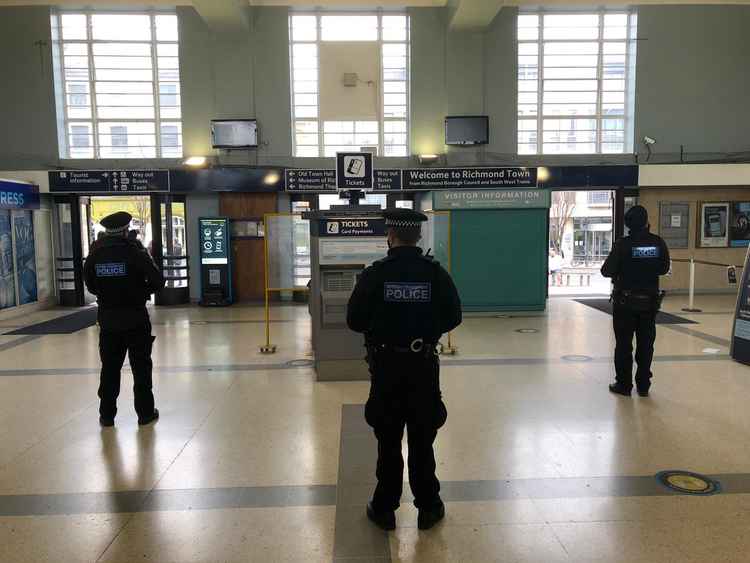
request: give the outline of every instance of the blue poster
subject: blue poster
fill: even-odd
[[[736,202],[732,204],[732,214],[730,228],[730,247],[747,247],[750,243],[750,202]]]
[[[0,210],[0,309],[16,306],[14,275],[14,269],[12,245],[12,238],[10,216],[10,212],[6,210]]]
[[[21,305],[37,301],[37,282],[35,256],[34,232],[32,214],[29,210],[14,215],[13,222],[15,233],[16,255],[16,269],[18,273],[19,303]]]

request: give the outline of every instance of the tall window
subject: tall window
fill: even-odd
[[[292,80],[293,143],[295,157],[335,156],[336,152],[374,146],[380,156],[408,156],[409,84],[409,17],[402,14],[360,14],[354,15],[301,14],[290,16],[290,49]],[[320,71],[319,56],[321,44],[327,42],[355,42],[377,42],[380,55],[380,79],[377,84],[360,86],[375,86],[377,93],[377,119],[364,121],[342,120],[321,120],[320,115]]]
[[[54,43],[56,82],[62,158],[178,158],[182,156],[182,137],[178,45],[178,24],[176,15],[155,13],[71,13],[63,12],[52,16],[52,35]]]
[[[622,12],[603,12],[599,13],[547,13],[519,14],[518,20],[518,154],[573,154],[625,153],[633,151],[633,97],[635,74],[636,15]]]

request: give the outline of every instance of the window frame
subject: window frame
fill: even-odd
[[[411,42],[410,15],[405,11],[349,11],[303,10],[290,12],[288,18],[290,74],[290,86],[292,153],[295,158],[326,158],[325,124],[333,122],[355,122],[355,135],[357,122],[371,121],[378,123],[378,135],[377,156],[382,157],[386,156],[386,146],[404,147],[404,154],[392,158],[407,158],[410,154],[411,94]],[[377,16],[377,37],[374,41],[368,40],[361,43],[376,43],[380,54],[379,59],[378,114],[375,120],[338,119],[327,121],[322,120],[320,114],[320,43],[336,43],[336,40],[323,40],[322,18],[329,16]],[[297,117],[295,82],[294,45],[315,45],[317,63],[315,69],[316,93],[316,117]],[[405,94],[406,109],[404,117],[385,117],[385,71],[383,46],[394,44],[405,44],[405,79],[401,81],[388,80],[388,82],[402,82],[405,86]],[[306,147],[317,147],[317,154],[309,156],[298,156],[297,122],[315,122],[317,126],[317,145],[298,145]],[[316,17],[316,40],[295,40],[293,20],[295,16]],[[383,35],[383,17],[400,16],[405,18],[405,38],[397,40],[384,40]],[[396,134],[404,134],[404,144],[385,144],[386,126],[388,122],[405,123],[405,131]]]
[[[60,75],[55,79],[55,84],[60,90],[56,96],[58,119],[58,127],[63,130],[58,133],[60,158],[65,160],[88,159],[97,160],[116,159],[180,159],[184,154],[182,132],[182,99],[179,51],[179,32],[176,40],[159,40],[157,34],[157,16],[172,16],[176,18],[179,30],[179,21],[176,11],[152,10],[132,10],[124,11],[89,9],[79,10],[53,10],[51,15],[55,73]],[[94,44],[123,44],[148,44],[151,63],[151,80],[97,80]],[[96,82],[152,83],[150,95],[153,102],[154,118],[142,118],[102,117],[98,115]],[[154,125],[154,156],[124,155],[101,156],[100,127],[102,123]],[[132,15],[149,17],[150,39],[94,39],[92,17],[98,15]],[[66,80],[65,46],[69,44],[86,45],[87,75],[85,80]],[[71,150],[74,146],[71,140],[70,126],[90,126],[91,143],[87,148],[92,152],[90,156],[71,156]],[[62,16],[77,15],[86,17],[86,39],[64,39]],[[180,118],[162,117],[161,84],[175,82],[177,92],[165,94],[174,97],[178,103],[175,107],[180,108]],[[162,69],[159,64],[158,45],[177,45],[177,69]],[[69,107],[77,107],[69,102],[69,95],[87,95],[89,99],[90,116],[86,118],[70,117]],[[165,157],[161,129],[162,125],[173,125],[177,127],[179,143],[175,146],[169,145],[167,149],[180,149]],[[88,83],[88,92],[68,93],[67,83]],[[159,70],[175,70],[177,75],[174,80],[160,80]],[[128,93],[107,92],[108,95],[128,95]],[[113,145],[108,148],[114,153],[119,147]],[[127,150],[139,148],[128,145]],[[130,55],[106,55],[115,57]],[[142,107],[138,106],[121,106],[126,107]]]
[[[618,9],[598,9],[573,10],[537,9],[519,11],[516,21],[516,31],[520,29],[519,18],[523,16],[538,16],[538,33],[536,39],[521,39],[516,36],[516,59],[518,71],[516,78],[517,93],[516,106],[516,152],[518,156],[551,155],[619,155],[632,153],[634,142],[634,95],[637,19],[636,13],[632,8]],[[547,80],[571,81],[584,80],[596,81],[596,95],[595,110],[594,114],[568,115],[544,114],[545,74],[545,43],[560,44],[580,44],[589,43],[597,46],[596,78],[556,78]],[[574,152],[566,150],[546,152],[544,148],[545,142],[544,120],[577,121],[591,120],[595,122],[593,142],[578,141],[574,144],[594,145],[594,152]],[[606,77],[604,71],[605,45],[621,43],[625,46],[623,73],[623,114],[604,114],[603,103],[604,94],[611,91],[604,89]],[[593,39],[545,39],[544,16],[587,15],[598,17],[597,37]],[[527,77],[520,78],[521,45],[536,45],[536,90],[520,90],[520,80],[534,80]],[[603,145],[618,143],[620,141],[606,141],[605,131],[620,131],[620,129],[608,129],[604,127],[606,120],[623,120],[623,129],[622,151],[602,151]],[[626,16],[625,35],[621,38],[605,38],[605,18],[608,14]],[[536,93],[536,115],[521,115],[520,110],[522,93]],[[536,132],[536,148],[535,152],[521,151],[521,146],[527,147],[532,143],[521,140],[521,133]],[[521,128],[521,122],[536,123],[536,128]],[[555,143],[549,142],[545,144],[571,145],[561,140]],[[576,91],[558,91],[564,94],[576,93]],[[568,56],[585,56],[575,53]],[[577,132],[584,132],[589,130],[571,130]],[[585,66],[567,68],[591,68]],[[587,102],[576,102],[582,105]]]

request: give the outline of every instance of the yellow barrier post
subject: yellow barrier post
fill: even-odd
[[[260,352],[264,354],[272,354],[276,352],[276,346],[271,344],[270,339],[270,306],[269,299],[268,276],[269,261],[268,256],[268,231],[267,227],[268,223],[267,218],[265,214],[263,223],[264,227],[264,285],[265,307],[265,326],[266,340],[265,345],[260,347]]]
[[[268,239],[272,230],[270,218],[279,217],[299,217],[300,213],[283,213],[277,212],[264,214],[264,281],[265,311],[266,339],[265,344],[261,346],[260,351],[265,354],[274,354],[277,350],[277,345],[271,344],[270,331],[270,298],[273,292],[279,293],[287,291],[290,292],[309,293],[309,288],[305,287],[270,287],[269,278],[270,263]]]

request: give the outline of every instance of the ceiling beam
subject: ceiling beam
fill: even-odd
[[[451,9],[450,21],[449,26],[451,30],[468,31],[477,31],[485,29],[494,19],[502,7],[506,4],[506,0],[450,0],[448,4]]]
[[[192,4],[198,13],[210,29],[214,32],[231,32],[246,31],[250,29],[249,14],[250,9],[247,0],[192,0]]]

